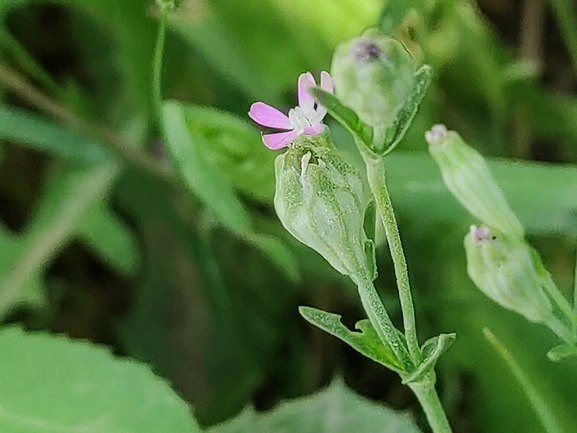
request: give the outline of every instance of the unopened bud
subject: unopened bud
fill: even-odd
[[[369,29],[360,36],[338,46],[334,55],[331,68],[331,73],[335,86],[335,94],[344,104],[353,109],[364,123],[377,128],[385,128],[393,123],[399,110],[413,90],[415,66],[414,60],[402,43],[381,33],[375,29]]]
[[[464,240],[464,244],[467,258],[467,270],[470,277],[478,288],[487,296],[502,306],[523,315],[532,322],[549,323],[552,316],[552,305],[543,288],[544,281],[535,265],[535,255],[531,247],[521,240],[509,237],[486,227],[478,227],[473,225]]]
[[[274,202],[276,211],[283,225],[294,237],[319,253],[338,271],[353,278],[360,275],[373,277],[366,255],[366,237],[363,230],[364,216],[364,198],[361,177],[355,168],[342,159],[326,135],[310,137],[302,135],[290,146],[287,152],[278,156],[275,161],[276,189]]]
[[[484,159],[481,154],[464,142],[460,135],[453,131],[448,131],[444,125],[435,125],[431,130],[426,132],[425,137],[429,145],[429,151],[439,166],[445,184],[450,191],[469,212],[488,226],[506,234],[511,237],[522,239],[524,235],[524,231],[520,222],[507,203],[503,194],[492,175]]]

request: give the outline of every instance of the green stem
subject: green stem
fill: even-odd
[[[544,287],[546,291],[561,311],[570,322],[573,326],[577,326],[577,313],[573,309],[566,298],[559,292],[559,290],[549,274],[548,273],[544,280]]]
[[[575,70],[577,70],[577,27],[575,24],[575,10],[570,0],[550,0],[552,8],[560,27]]]
[[[400,338],[399,332],[393,324],[373,284],[372,279],[360,272],[359,274],[365,276],[352,277],[358,287],[359,293],[363,307],[373,327],[384,345],[389,346],[399,360],[408,372],[416,367]]]
[[[156,111],[157,118],[160,126],[162,119],[162,69],[164,54],[165,40],[166,30],[167,12],[165,8],[160,8],[160,15],[159,24],[153,60],[153,72],[152,91],[154,107]]]
[[[409,352],[414,363],[418,365],[421,360],[421,354],[417,337],[415,315],[409,281],[408,269],[395,216],[385,180],[384,158],[373,158],[367,155],[363,155],[367,168],[367,172],[370,188],[375,199],[376,208],[384,227],[388,243],[394,266],[403,318],[403,324]]]
[[[449,423],[435,388],[435,374],[431,371],[423,380],[417,383],[411,383],[409,385],[419,401],[424,411],[431,429],[435,433],[451,433],[452,431]]]

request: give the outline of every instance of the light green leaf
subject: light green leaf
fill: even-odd
[[[346,128],[347,128],[352,135],[356,137],[368,147],[372,149],[372,138],[373,132],[371,127],[362,122],[354,111],[346,106],[335,96],[331,93],[324,90],[318,87],[314,87],[308,90],[319,104],[323,105],[327,109],[328,113]]]
[[[128,227],[113,213],[108,209],[104,203],[99,202],[90,209],[85,212],[79,223],[77,230],[77,236],[83,241],[105,262],[121,273],[127,275],[133,274],[137,269],[140,259],[135,237]]]
[[[414,87],[404,104],[399,111],[395,120],[391,126],[386,130],[386,137],[391,137],[391,141],[385,143],[383,154],[388,154],[395,148],[404,137],[418,111],[419,105],[424,97],[431,80],[431,70],[428,65],[424,65],[414,73]]]
[[[561,433],[564,431],[560,426],[556,418],[556,414],[552,411],[548,403],[541,395],[529,377],[525,373],[521,367],[506,348],[492,332],[489,328],[484,328],[483,331],[485,336],[494,348],[507,364],[511,372],[527,396],[542,425],[548,433]]]
[[[64,337],[34,333],[26,333],[20,329],[10,328],[0,332],[0,384],[0,430],[4,433],[75,433],[82,432],[133,433],[197,432],[201,431],[191,414],[190,409],[163,380],[153,375],[149,368],[134,361],[116,359],[105,349],[83,342],[74,342]]]
[[[365,356],[374,361],[394,371],[401,373],[403,372],[402,364],[396,357],[391,349],[383,345],[376,332],[368,320],[359,321],[355,327],[362,332],[354,332],[349,330],[346,326],[342,324],[340,315],[323,311],[309,307],[299,307],[300,314],[310,323],[318,327],[328,333],[340,339]]]
[[[285,402],[270,412],[263,414],[257,414],[251,409],[247,409],[235,419],[208,430],[209,433],[269,433],[273,432],[296,433],[419,433],[420,431],[408,413],[396,411],[362,397],[352,391],[340,380],[335,380],[329,387],[315,394],[297,400]]]
[[[414,372],[408,376],[403,378],[403,383],[405,384],[413,382],[418,382],[427,374],[434,370],[435,366],[441,355],[445,353],[452,344],[456,337],[456,334],[452,333],[453,334],[441,334],[426,341],[422,347],[423,360]]]
[[[562,344],[554,347],[548,351],[547,356],[551,361],[556,362],[560,362],[565,360],[571,357],[577,357],[577,347],[566,344]]]
[[[259,132],[255,127],[242,119],[231,114],[211,108],[198,106],[189,104],[185,106],[186,121],[190,131],[205,157],[222,171],[231,181],[238,190],[266,203],[271,203],[274,195],[274,160],[277,154],[271,151],[264,146]]]
[[[188,126],[185,106],[175,101],[169,101],[164,103],[163,112],[163,121],[165,140],[175,168],[184,185],[214,214],[218,221],[234,233],[239,234],[245,233],[250,230],[250,215],[237,196],[229,180],[215,165],[210,163],[205,156],[198,141],[202,139],[192,133]]]

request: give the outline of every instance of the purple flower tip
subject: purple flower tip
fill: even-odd
[[[490,229],[486,226],[478,227],[475,225],[471,225],[470,228],[470,234],[477,243],[488,240],[492,239],[492,237]]]
[[[437,145],[444,141],[447,135],[447,129],[445,125],[441,124],[437,124],[432,127],[431,130],[425,132],[425,138],[427,142],[431,145]]]
[[[303,134],[310,136],[317,135],[323,132],[324,128],[322,122],[327,113],[326,108],[316,103],[307,90],[317,85],[312,73],[308,72],[300,75],[298,81],[298,101],[299,105],[289,110],[288,115],[262,102],[257,102],[252,104],[248,114],[251,119],[262,126],[285,130],[284,132],[280,132],[268,134],[263,134],[263,142],[269,149],[278,149],[289,145],[299,136]],[[328,73],[323,70],[320,77],[320,87],[327,92],[333,92],[333,84],[332,79]]]

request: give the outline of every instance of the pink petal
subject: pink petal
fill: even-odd
[[[251,105],[250,110],[248,114],[251,119],[262,126],[271,127],[282,129],[292,129],[288,116],[276,109],[262,102],[256,102]]]
[[[322,71],[320,76],[321,78],[321,88],[326,91],[332,93],[333,93],[334,87],[333,81],[331,76],[330,76],[328,72],[324,71]]]
[[[287,146],[296,138],[300,135],[298,132],[293,130],[293,131],[269,134],[265,134],[262,138],[265,145],[267,148],[275,150]]]
[[[313,125],[304,129],[304,134],[310,136],[317,135],[323,132],[324,128],[323,124],[322,123],[318,123],[318,124]]]
[[[308,107],[312,108],[314,104],[314,100],[308,92],[308,88],[316,86],[316,83],[313,76],[310,72],[300,74],[298,82],[298,100],[299,106],[304,108],[308,106]]]

